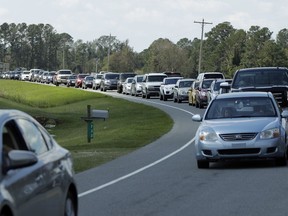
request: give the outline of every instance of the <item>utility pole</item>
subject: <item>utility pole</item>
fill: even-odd
[[[107,71],[109,71],[109,66],[110,56],[111,42],[111,32],[109,36],[109,41],[108,54],[108,58]]]
[[[198,74],[201,72],[201,67],[202,55],[202,51],[203,37],[204,29],[204,25],[209,24],[213,24],[210,22],[205,22],[203,18],[201,22],[199,21],[194,21],[194,23],[198,23],[202,25],[201,38],[200,44],[199,59]]]

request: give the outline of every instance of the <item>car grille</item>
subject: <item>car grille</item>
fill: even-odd
[[[218,153],[221,155],[237,155],[254,154],[258,154],[260,152],[260,148],[246,148],[242,149],[228,149],[218,150]]]
[[[235,141],[244,140],[242,141],[247,140],[252,140],[256,137],[257,133],[234,133],[232,134],[220,134],[220,137],[225,141]]]

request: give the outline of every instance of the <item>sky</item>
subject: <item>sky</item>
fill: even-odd
[[[266,27],[273,32],[272,37],[276,38],[277,33],[282,29],[288,28],[288,0],[0,0],[0,24],[6,23],[49,24],[55,29],[57,33],[67,33],[72,36],[74,41],[79,40],[92,42],[94,40],[104,35],[110,35],[123,42],[128,40],[129,44],[136,52],[140,52],[148,48],[156,40],[160,38],[166,38],[176,44],[181,38],[187,38],[191,40],[195,38],[201,38],[201,33],[202,25],[196,22],[204,21],[213,24],[208,24],[204,25],[204,33],[209,31],[214,27],[223,22],[229,22],[234,28],[248,31],[250,27],[256,25],[262,28]]]

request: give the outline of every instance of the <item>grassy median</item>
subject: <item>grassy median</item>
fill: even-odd
[[[33,83],[9,80],[0,80],[0,107],[18,109],[28,113],[37,119],[42,125],[46,126],[49,132],[55,136],[55,140],[62,146],[70,150],[73,155],[76,173],[99,165],[114,159],[120,156],[128,153],[157,139],[167,132],[172,128],[173,122],[171,118],[165,113],[155,108],[149,106],[111,97],[100,93],[83,91],[79,89],[71,88],[64,88],[47,85],[38,85]],[[109,110],[109,120],[94,120],[94,137],[89,144],[87,138],[87,124],[80,118],[87,115],[87,105],[90,105],[92,109]]]

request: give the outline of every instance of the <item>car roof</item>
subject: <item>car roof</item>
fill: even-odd
[[[197,79],[191,79],[193,78],[189,79],[191,78],[186,78],[178,80],[180,82],[191,81],[195,81]]]
[[[247,71],[251,71],[254,70],[252,71],[259,70],[273,70],[277,69],[282,70],[288,70],[286,67],[256,67],[252,68],[247,68],[239,69],[238,71],[244,72],[245,71],[249,72]]]
[[[181,79],[182,79],[184,78],[180,76],[176,76],[174,77],[167,77],[163,79],[167,80],[172,79],[178,79],[176,78]]]
[[[269,92],[233,92],[231,93],[220,94],[215,98],[220,99],[233,98],[237,97],[241,98],[246,97],[271,97],[271,93]]]

